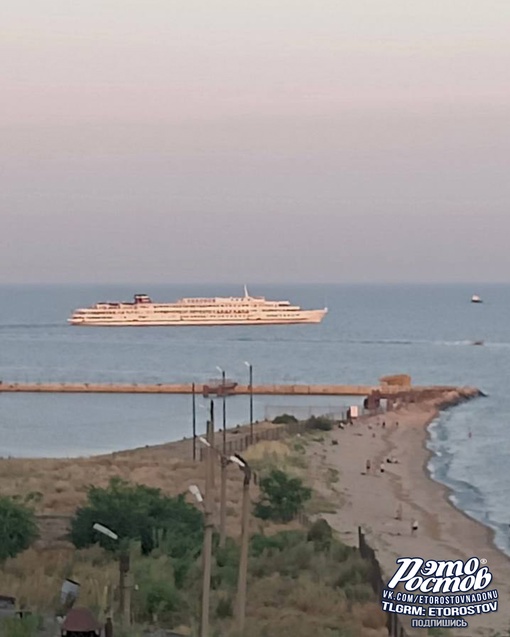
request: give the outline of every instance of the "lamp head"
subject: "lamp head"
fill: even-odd
[[[112,539],[117,540],[119,539],[118,535],[105,526],[98,523],[93,524],[93,529],[106,536]]]
[[[242,457],[237,454],[235,454],[231,456],[230,455],[229,459],[231,462],[236,464],[243,469],[247,467],[248,466],[247,464]]]
[[[203,497],[197,485],[189,485],[189,490],[199,503],[203,503]]]

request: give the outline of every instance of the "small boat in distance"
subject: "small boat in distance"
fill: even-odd
[[[483,302],[481,298],[477,295],[473,295],[471,298],[471,303],[481,303]]]
[[[320,323],[327,312],[327,308],[314,310],[304,310],[288,301],[270,301],[262,297],[250,296],[246,287],[244,297],[184,298],[172,303],[155,303],[145,294],[135,294],[133,302],[102,302],[88,308],[76,309],[68,321],[71,325],[90,326],[195,326],[244,325],[293,324],[308,323]]]

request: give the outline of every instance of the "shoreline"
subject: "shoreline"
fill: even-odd
[[[504,601],[510,598],[510,559],[494,542],[494,530],[468,515],[449,500],[453,490],[433,478],[428,468],[429,463],[435,452],[427,447],[430,426],[445,410],[443,405],[429,402],[362,419],[351,427],[330,432],[326,438],[327,442],[337,441],[335,445],[315,442],[310,445],[309,454],[317,488],[332,502],[338,504],[338,512],[321,514],[348,544],[357,545],[357,527],[362,527],[370,545],[375,551],[387,581],[396,570],[395,560],[401,557],[419,556],[425,559],[447,560],[468,559],[474,556],[486,560],[493,577],[489,589],[499,590],[500,602],[497,612],[468,618],[469,632],[465,629],[449,629],[447,634],[468,636],[491,635],[492,631],[509,630],[510,615]],[[324,467],[337,469],[340,473],[338,485],[327,485],[324,475]],[[410,628],[410,622],[401,616],[409,635],[426,635],[427,629]],[[411,534],[411,522],[416,519],[420,523],[416,537]],[[364,464],[368,458],[372,461],[371,471],[367,474]],[[396,510],[402,506],[402,520],[397,520]],[[386,463],[386,458],[395,456],[398,463]],[[380,472],[381,462],[384,467],[384,474]]]
[[[480,526],[487,536],[487,541],[493,548],[501,553],[505,558],[510,559],[510,556],[497,546],[495,542],[495,537],[496,533],[494,529],[473,517],[468,514],[453,502],[451,500],[449,496],[455,494],[454,489],[433,477],[428,467],[430,460],[435,456],[434,451],[427,447],[427,443],[430,439],[430,427],[432,423],[440,418],[442,412],[438,411],[437,415],[425,426],[425,434],[423,440],[423,447],[426,454],[423,465],[423,469],[425,477],[437,485],[442,492],[442,496],[446,503],[457,511],[469,521]]]

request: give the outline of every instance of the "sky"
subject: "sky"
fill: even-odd
[[[0,283],[261,282],[271,283],[510,282],[510,180],[507,174],[510,154],[510,3],[506,0],[257,0],[86,0],[4,0],[0,7]]]

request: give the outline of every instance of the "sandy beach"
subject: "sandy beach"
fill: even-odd
[[[449,629],[448,634],[469,636],[490,635],[497,631],[507,631],[510,625],[510,611],[507,601],[510,597],[510,559],[493,545],[491,531],[454,507],[448,499],[449,490],[432,480],[427,470],[430,453],[426,448],[427,426],[438,416],[437,403],[428,402],[402,408],[384,415],[370,417],[327,434],[324,443],[314,442],[309,448],[315,485],[332,503],[339,503],[339,512],[322,516],[335,528],[346,543],[357,544],[357,528],[362,527],[371,546],[375,549],[384,573],[392,577],[397,567],[395,560],[400,557],[418,557],[440,560],[466,560],[474,556],[486,560],[494,579],[488,588],[499,590],[498,612],[468,618],[469,628]],[[338,483],[326,485],[323,477],[325,466],[339,471]],[[418,520],[419,528],[415,536],[410,532],[413,520]],[[427,629],[409,629],[409,634],[427,634]],[[399,505],[402,510],[402,520],[395,519]],[[366,460],[371,462],[371,471],[366,473]],[[387,463],[386,458],[396,458],[397,463]],[[384,473],[379,469],[384,462]]]

